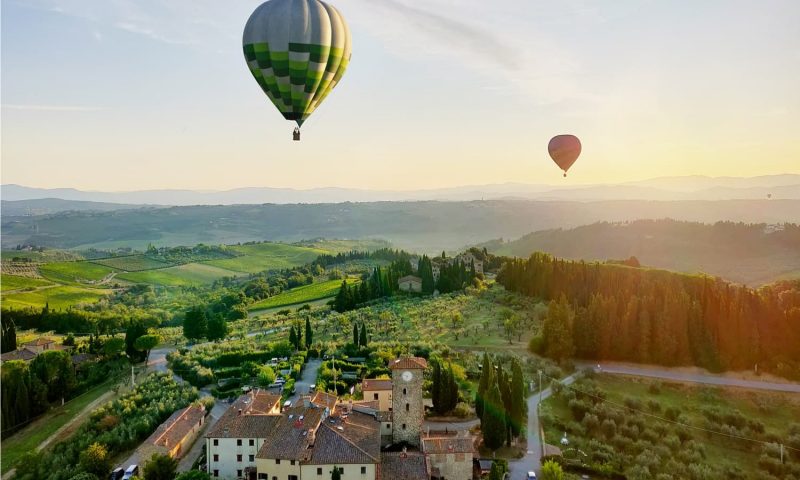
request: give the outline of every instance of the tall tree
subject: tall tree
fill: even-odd
[[[313,342],[313,334],[309,316],[306,316],[305,321],[305,344],[307,349],[309,349]]]
[[[479,418],[482,418],[484,406],[488,391],[495,381],[494,378],[494,367],[488,353],[484,352],[481,370],[481,375],[475,400],[476,413]]]
[[[183,333],[186,338],[190,340],[195,341],[205,338],[207,334],[208,322],[205,308],[198,306],[186,311],[183,326]]]
[[[362,347],[366,347],[368,343],[367,329],[366,325],[362,323],[359,336],[359,345]]]
[[[488,391],[488,395],[485,402],[481,422],[481,429],[483,433],[484,445],[491,450],[495,450],[501,447],[504,443],[506,439],[506,431],[505,412],[499,388],[495,382]]]
[[[156,334],[148,334],[140,337],[136,339],[134,343],[134,347],[138,350],[145,353],[144,354],[145,359],[148,359],[150,351],[158,345],[161,341],[161,337]]]
[[[527,414],[527,402],[525,396],[524,378],[522,368],[518,360],[515,357],[512,361],[511,404],[510,421],[512,432],[515,436],[519,436],[525,423],[525,419]]]
[[[219,314],[214,314],[208,322],[207,337],[209,341],[214,341],[223,340],[228,334],[228,327],[227,322],[223,316]]]
[[[112,466],[112,459],[109,454],[108,450],[105,445],[95,442],[88,446],[79,456],[80,465],[85,471],[93,474],[99,477],[106,477],[110,471]]]
[[[293,347],[295,349],[297,349],[297,342],[298,344],[297,336],[294,325],[290,325],[289,342]]]
[[[126,353],[131,362],[140,362],[145,360],[144,353],[136,348],[135,345],[136,340],[147,333],[147,329],[141,322],[131,321],[126,329],[125,342],[126,348],[125,346]]]
[[[176,475],[178,465],[178,461],[167,455],[155,453],[144,466],[143,471],[143,476],[144,480],[173,480]]]
[[[360,338],[359,335],[359,330],[358,325],[355,321],[353,324],[353,340],[352,342],[355,347],[358,347]]]
[[[562,294],[557,302],[551,301],[548,309],[548,313],[543,326],[543,334],[545,346],[545,354],[549,357],[557,361],[561,361],[570,358],[574,353],[574,344],[572,338],[572,330],[571,321],[572,311],[566,299],[566,296]]]
[[[17,346],[16,331],[16,326],[13,319],[4,313],[0,318],[0,329],[3,333],[0,337],[0,352],[4,353],[16,350]]]

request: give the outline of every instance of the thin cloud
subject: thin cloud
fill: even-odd
[[[5,109],[21,111],[31,111],[54,112],[90,112],[106,110],[106,107],[66,105],[43,105],[21,104],[2,104],[2,108]]]

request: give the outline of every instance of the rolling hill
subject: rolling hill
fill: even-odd
[[[535,251],[543,251],[562,258],[593,260],[624,259],[634,255],[643,265],[685,272],[702,272],[722,277],[728,280],[753,286],[769,283],[778,279],[800,276],[800,226],[789,224],[778,227],[768,227],[762,224],[737,224],[725,222],[707,224],[666,220],[641,220],[625,223],[611,223],[605,222],[568,229],[555,229],[533,232],[511,242],[494,241],[483,244],[490,251],[497,254],[526,257]]]

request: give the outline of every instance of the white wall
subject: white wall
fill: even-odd
[[[263,445],[265,439],[254,439],[254,446],[249,445],[249,438],[242,438],[242,445],[237,447],[237,439],[233,438],[218,438],[218,445],[214,446],[212,441],[216,439],[206,438],[208,473],[213,477],[214,469],[219,470],[219,478],[228,479],[232,480],[237,478],[237,470],[241,470],[244,476],[244,469],[249,466],[256,466],[256,461],[250,462],[249,455],[255,456],[258,452],[259,448]],[[242,461],[238,463],[237,458],[238,453],[242,455]],[[219,460],[215,462],[213,459],[215,454],[219,454]]]

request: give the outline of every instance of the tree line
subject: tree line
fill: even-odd
[[[478,389],[475,400],[476,415],[481,419],[481,430],[483,434],[484,445],[491,450],[496,450],[504,444],[510,445],[512,437],[520,436],[524,430],[525,420],[527,416],[527,406],[522,368],[517,358],[512,359],[510,373],[506,373],[502,365],[493,363],[492,359],[488,354],[484,353]]]
[[[320,254],[312,263],[326,268],[331,265],[342,264],[349,261],[369,259],[376,260],[383,260],[391,262],[398,261],[404,261],[408,262],[411,258],[411,254],[403,250],[392,249],[388,248],[382,248],[371,252],[365,251],[352,250],[348,252],[343,252],[335,254]]]
[[[333,309],[340,313],[351,310],[364,303],[369,301],[394,295],[398,290],[398,280],[411,273],[411,266],[408,261],[396,260],[390,264],[387,268],[375,267],[371,273],[359,283],[353,283],[349,284],[344,280],[333,302]]]
[[[786,281],[756,289],[729,283],[717,278],[618,265],[561,260],[536,252],[529,259],[507,259],[496,279],[507,289],[551,302],[541,338],[532,339],[532,347],[557,360],[572,357],[677,365],[697,365],[713,371],[758,368],[791,377],[798,377],[800,370],[800,281]]]

